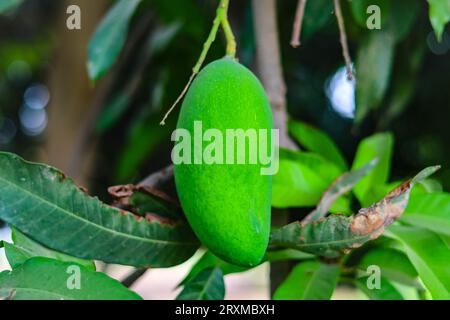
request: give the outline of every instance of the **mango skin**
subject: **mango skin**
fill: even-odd
[[[270,230],[272,176],[261,175],[259,159],[257,164],[211,164],[176,164],[174,170],[176,186],[182,207],[192,228],[200,240],[213,253],[225,261],[242,266],[254,266],[259,264],[263,258],[268,245]],[[194,159],[193,135],[194,121],[202,121],[203,132],[210,128],[220,129],[226,143],[225,129],[267,129],[269,133],[273,126],[273,120],[269,102],[262,85],[252,72],[231,58],[226,57],[210,64],[203,69],[192,84],[183,102],[177,126],[191,132],[191,158]],[[208,143],[203,142],[203,150]]]

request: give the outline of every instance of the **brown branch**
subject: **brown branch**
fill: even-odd
[[[280,46],[278,36],[278,31],[276,17],[276,11],[275,0],[252,0],[254,16],[254,27],[256,40],[257,54],[257,68],[271,104],[273,113],[275,127],[280,130],[280,146],[292,149],[297,149],[295,143],[289,138],[287,130],[286,91],[286,86],[283,78],[280,53]]]
[[[340,0],[334,0],[335,12],[337,19],[339,28],[341,47],[342,45],[342,53],[345,60],[347,71],[347,76],[348,80],[352,80],[354,76],[353,75],[351,60],[348,47],[347,36],[346,34],[344,20],[340,4]]]
[[[307,0],[299,0],[297,5],[296,14],[293,26],[292,36],[291,43],[290,43],[292,47],[296,48],[300,46],[301,45],[301,41],[300,40],[302,27],[306,4]]]

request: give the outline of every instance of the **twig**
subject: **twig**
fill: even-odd
[[[140,268],[135,270],[130,274],[123,280],[121,282],[123,285],[129,288],[130,287],[146,273],[149,269],[145,268]]]
[[[295,48],[299,47],[301,43],[300,39],[303,22],[304,15],[305,11],[305,8],[307,0],[299,0],[297,5],[296,14],[293,26],[292,37],[291,42],[291,46]]]
[[[298,149],[289,137],[287,130],[286,91],[286,86],[283,77],[280,52],[280,48],[276,18],[276,11],[275,0],[252,0],[254,16],[254,27],[256,39],[257,53],[257,68],[263,84],[267,93],[272,109],[275,127],[280,131],[280,146],[292,149]]]
[[[208,36],[206,41],[203,46],[203,49],[197,62],[193,69],[193,71],[187,84],[182,91],[180,95],[176,100],[164,117],[160,123],[163,127],[168,117],[185,95],[193,81],[199,72],[205,60],[211,46],[214,41],[215,41],[218,30],[221,25],[224,31],[226,38],[227,43],[226,54],[228,56],[234,57],[236,52],[236,44],[235,39],[228,21],[228,16],[229,0],[220,0],[219,6],[217,10],[215,19],[214,19],[212,28]]]
[[[340,0],[334,0],[335,12],[337,19],[339,28],[340,36],[340,41],[341,43],[343,56],[345,60],[347,71],[347,76],[348,80],[353,80],[353,73],[350,55],[349,52],[347,38],[344,21],[340,4]]]

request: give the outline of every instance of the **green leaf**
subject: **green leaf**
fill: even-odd
[[[322,194],[328,187],[342,172],[338,167],[331,162],[316,154],[305,152],[298,152],[281,150],[280,154],[279,169],[278,173],[273,177],[272,205],[279,208],[309,206],[316,205],[319,201]]]
[[[332,21],[333,17],[329,14],[333,9],[333,3],[327,0],[315,0],[313,1],[307,1],[305,10],[306,14],[304,16],[303,22],[301,39],[306,40],[310,38],[317,32],[325,26],[326,26],[328,22]]]
[[[32,257],[46,257],[65,262],[70,262],[78,264],[89,270],[96,271],[95,263],[92,261],[76,258],[47,248],[27,237],[12,227],[12,237],[14,245],[5,242],[5,252],[9,263],[14,270],[16,268]]]
[[[356,62],[356,113],[355,120],[358,124],[367,116],[369,112],[378,107],[382,101],[389,85],[393,60],[395,49],[395,37],[387,30],[373,30],[366,34],[359,47]]]
[[[249,270],[249,268],[237,266],[224,261],[219,258],[213,254],[209,250],[202,255],[202,256],[195,264],[191,269],[187,276],[181,281],[180,286],[184,285],[189,282],[205,269],[210,268],[219,267],[223,274],[224,275],[243,272]]]
[[[141,0],[119,0],[108,13],[97,28],[89,44],[88,51],[88,69],[90,78],[95,81],[101,78],[113,64],[118,57],[125,43],[128,31],[130,21]]]
[[[12,10],[18,7],[22,4],[24,0],[2,0],[0,3],[0,14],[2,14]]]
[[[110,278],[102,273],[92,271],[68,262],[63,262],[51,259],[39,257],[35,257],[28,260],[23,264],[12,271],[5,271],[0,274],[0,296],[4,297],[11,296],[11,299],[18,300],[142,300],[139,296],[125,287],[119,282]],[[79,289],[73,286],[77,284],[75,279],[79,275],[80,284]]]
[[[365,139],[359,144],[352,167],[352,170],[358,169],[377,157],[379,161],[375,168],[354,187],[354,193],[362,206],[366,207],[380,199],[384,195],[377,191],[377,187],[382,186],[386,183],[389,178],[393,145],[393,136],[389,133],[382,133],[371,136]]]
[[[391,4],[390,16],[386,27],[391,30],[394,37],[397,42],[404,40],[405,38],[410,32],[419,12],[421,4],[420,5],[420,0],[398,1],[393,0]],[[382,15],[384,14],[382,11]]]
[[[428,0],[429,6],[429,12],[430,20],[435,32],[438,39],[440,42],[442,39],[442,35],[444,31],[445,26],[450,20],[450,1],[446,0]]]
[[[358,182],[365,176],[375,167],[378,162],[378,159],[374,159],[364,166],[359,169],[349,172],[339,177],[328,189],[324,194],[315,210],[308,215],[303,222],[313,221],[317,220],[326,216],[328,213],[333,203],[341,196],[352,189],[354,185]]]
[[[324,264],[317,261],[306,261],[295,266],[284,282],[276,289],[273,298],[277,300],[326,300],[330,299],[337,284],[338,278],[340,273],[340,269],[338,265],[334,265]]]
[[[450,269],[448,266],[450,259],[450,251],[446,245],[439,236],[425,229],[415,227],[399,226],[396,225],[389,228],[385,234],[398,240],[404,245],[406,253],[417,271],[421,279],[426,287],[430,292],[434,299],[450,299]]]
[[[306,252],[326,257],[333,258],[340,256],[343,252],[345,253],[354,248],[359,247],[369,240],[373,240],[377,238],[384,232],[385,228],[391,224],[400,217],[407,206],[411,189],[415,183],[436,171],[440,167],[431,167],[423,170],[414,178],[410,181],[406,182],[390,193],[380,201],[368,208],[364,208],[359,211],[357,215],[350,217],[339,215],[332,215],[317,221],[307,222],[302,222],[298,221],[287,225],[273,232],[270,241],[271,245],[295,249]]]
[[[341,170],[346,171],[348,168],[346,161],[339,149],[333,141],[324,133],[320,130],[302,122],[293,121],[289,121],[289,131],[292,136],[304,147],[310,151],[318,154],[337,165]]]
[[[217,267],[215,268],[208,268],[202,271],[196,276],[187,283],[184,288],[182,292],[178,295],[177,300],[223,300],[225,295],[225,286],[222,271]]]
[[[35,164],[27,162],[15,155],[0,152],[0,218],[14,226],[28,236],[48,247],[79,258],[100,260],[110,263],[139,266],[167,267],[182,263],[193,255],[199,244],[190,227],[182,221],[163,222],[158,219],[147,220],[124,211],[105,205],[96,198],[90,197],[59,171],[46,165]]]
[[[355,280],[355,284],[369,299],[374,300],[405,300],[401,294],[388,280],[381,276],[380,283],[380,289],[369,289],[367,285],[367,281],[368,277],[364,277],[359,279]]]
[[[417,280],[418,274],[406,255],[398,250],[387,248],[375,248],[364,255],[358,265],[359,269],[366,271],[370,265],[377,265],[381,270],[381,275],[387,279],[410,286],[413,286],[420,289],[422,287]]]
[[[435,232],[450,236],[450,194],[446,193],[432,193],[430,194],[417,194],[412,196],[404,215],[402,216],[401,220],[409,224],[419,227],[425,228]]]

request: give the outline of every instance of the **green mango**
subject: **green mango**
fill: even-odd
[[[245,142],[245,159],[244,164],[238,162],[238,142],[227,137],[227,129],[240,129],[258,132],[267,130],[267,148],[261,145],[261,138],[258,138],[258,149],[266,149],[268,157],[272,155],[276,145],[274,137],[269,134],[273,128],[273,120],[269,102],[262,85],[253,73],[234,59],[226,57],[206,66],[199,74],[192,84],[184,100],[180,113],[177,128],[189,133],[191,138],[172,135],[172,140],[177,142],[172,153],[172,161],[175,154],[189,159],[182,163],[175,162],[174,171],[176,186],[182,207],[192,228],[198,237],[215,255],[228,262],[242,266],[254,266],[259,264],[263,258],[269,242],[271,205],[272,175],[263,175],[261,170],[267,163],[259,157],[252,162],[251,157],[256,156],[255,150],[251,150],[249,139]],[[208,129],[217,129],[207,138]],[[233,149],[235,158],[226,158]],[[237,142],[233,145],[227,150],[229,141]],[[213,155],[213,160],[207,160],[206,155]],[[200,128],[204,134],[203,138],[198,134]],[[180,148],[182,143],[191,148]],[[221,141],[224,148],[219,147]]]

